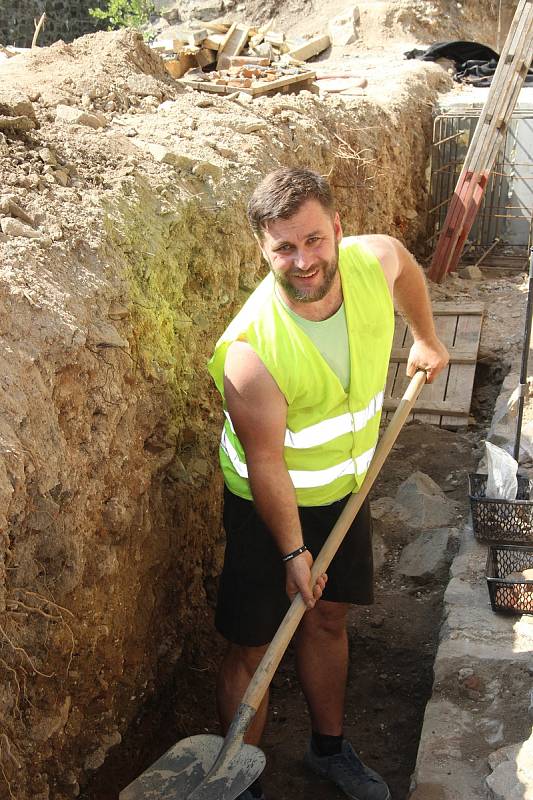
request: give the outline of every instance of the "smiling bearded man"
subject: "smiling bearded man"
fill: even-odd
[[[343,734],[344,698],[348,666],[347,616],[350,603],[371,604],[373,597],[371,522],[368,501],[363,504],[327,571],[311,585],[311,566],[348,499],[361,486],[376,446],[394,325],[393,298],[408,321],[414,338],[407,367],[409,377],[422,368],[430,383],[447,364],[447,352],[436,336],[423,273],[409,252],[395,238],[378,235],[344,237],[328,181],[310,170],[284,168],[267,175],[249,201],[248,218],[270,271],[219,339],[208,367],[223,398],[225,419],[220,448],[220,460],[225,482],[224,519],[226,550],[217,603],[216,628],[229,641],[217,684],[218,713],[224,735],[258,665],[295,595],[300,592],[307,607],[295,640],[298,675],[310,711],[311,737],[304,761],[316,774],[333,780],[351,800],[390,800],[386,781],[360,760]],[[247,733],[246,742],[258,745],[266,721],[268,699],[266,695]],[[241,795],[241,800],[265,797],[258,781]]]

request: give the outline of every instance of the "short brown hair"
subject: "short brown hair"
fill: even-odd
[[[326,179],[312,170],[299,168],[280,168],[269,174],[263,179],[250,198],[247,211],[248,219],[253,232],[259,238],[269,223],[279,219],[288,219],[294,215],[307,200],[316,200],[329,213],[333,216],[335,205],[331,187]]]

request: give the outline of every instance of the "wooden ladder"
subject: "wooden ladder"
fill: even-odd
[[[431,280],[440,283],[449,271],[456,269],[464,244],[474,222],[493,166],[533,57],[533,0],[520,0],[501,54],[490,88],[467,153],[437,244],[428,275]]]

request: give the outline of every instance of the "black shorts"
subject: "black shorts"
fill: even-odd
[[[223,570],[220,578],[215,621],[216,628],[228,641],[245,646],[261,646],[271,641],[290,604],[285,591],[285,565],[268,529],[259,516],[252,501],[239,498],[225,488],[224,497],[224,525],[226,533],[226,546]],[[365,500],[327,571],[328,581],[322,596],[324,600],[366,605],[373,602],[372,526],[369,502]],[[304,541],[315,559],[350,496],[327,506],[299,508]]]

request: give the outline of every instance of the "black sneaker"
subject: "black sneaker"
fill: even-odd
[[[318,775],[332,781],[352,800],[390,800],[391,796],[387,785],[378,773],[366,766],[357,756],[350,743],[343,740],[341,753],[330,756],[316,756],[310,744],[304,758],[305,764]]]

